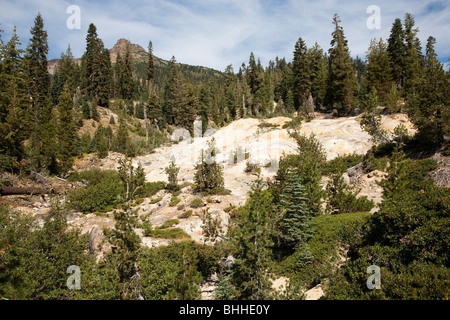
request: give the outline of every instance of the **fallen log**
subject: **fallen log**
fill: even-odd
[[[0,191],[0,195],[40,195],[52,193],[52,190],[46,188],[28,187],[3,187]]]

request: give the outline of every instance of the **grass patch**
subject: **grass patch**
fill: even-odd
[[[151,230],[150,234],[148,236],[150,237],[166,239],[189,239],[192,237],[186,233],[182,229],[178,228],[173,228],[171,229],[159,229]]]
[[[181,200],[182,199],[177,198],[179,197],[173,196],[170,201],[169,203],[169,207],[173,207],[177,205]]]
[[[186,219],[192,216],[193,211],[192,210],[188,210],[186,211],[177,217],[180,219]]]
[[[193,208],[198,208],[202,206],[203,206],[203,202],[202,199],[198,198],[197,198],[193,200],[190,205]]]
[[[159,202],[164,198],[161,197],[157,197],[159,198],[152,199],[150,200],[150,204],[154,204]]]
[[[166,229],[178,224],[179,224],[179,220],[177,219],[171,219],[167,221],[162,225],[161,226],[154,228],[157,229]]]
[[[224,209],[224,212],[228,213],[232,211],[232,210],[236,208],[237,207],[233,205],[231,206],[230,206]]]

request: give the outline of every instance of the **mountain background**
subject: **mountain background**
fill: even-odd
[[[119,52],[122,57],[125,55],[127,44],[130,44],[131,48],[131,54],[134,67],[135,78],[142,79],[146,77],[146,72],[148,53],[141,45],[131,43],[128,39],[120,38],[110,51],[110,58],[113,65],[117,62],[116,61]],[[217,81],[223,80],[223,73],[217,70],[211,68],[200,66],[195,66],[181,63],[177,63],[178,68],[186,79],[189,79],[196,84],[209,79]],[[169,75],[169,61],[154,56],[155,70],[153,82],[155,86],[161,88],[167,80]],[[55,73],[57,68],[60,63],[61,59],[53,59],[48,61],[48,72],[52,75]],[[81,64],[81,58],[75,58],[73,61],[79,65]]]

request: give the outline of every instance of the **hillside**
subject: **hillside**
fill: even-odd
[[[120,52],[122,58],[125,54],[127,44],[131,44],[131,54],[134,66],[135,77],[142,79],[146,77],[146,70],[148,55],[147,51],[139,45],[130,43],[128,40],[121,38],[116,43],[110,50],[110,57],[112,64],[116,63],[117,56]],[[176,63],[185,78],[190,79],[196,83],[205,79],[222,80],[223,76],[222,72],[209,68],[201,66],[194,66],[181,63]],[[158,57],[154,56],[155,62],[155,73],[154,84],[161,88],[167,79],[169,74],[169,61],[163,59]],[[48,60],[48,72],[52,75],[55,73],[61,59]],[[81,64],[81,58],[75,58],[73,61],[79,65]]]

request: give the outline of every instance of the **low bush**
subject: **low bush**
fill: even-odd
[[[161,197],[157,197],[159,198],[152,199],[150,200],[150,204],[154,204],[159,202],[164,198]]]
[[[198,198],[197,198],[193,200],[190,205],[193,208],[198,208],[202,206],[203,206],[203,202],[202,199]]]
[[[171,219],[167,221],[162,225],[161,226],[154,228],[157,229],[166,229],[178,224],[179,224],[179,220],[177,219]]]
[[[71,181],[82,181],[87,182],[87,188],[78,188],[69,192],[67,200],[67,204],[69,208],[79,210],[83,212],[110,211],[117,204],[123,203],[125,189],[117,171],[107,170],[94,169],[73,174],[70,178]]]
[[[193,211],[192,210],[188,210],[182,213],[182,214],[177,217],[180,219],[186,219],[192,216]]]
[[[175,196],[173,197],[172,197],[169,203],[169,206],[172,207],[176,206],[176,205],[182,200]]]
[[[152,230],[150,234],[148,236],[150,237],[166,239],[189,239],[192,237],[186,233],[182,229],[178,228],[173,228],[171,229],[158,229]]]
[[[332,174],[336,174],[345,172],[346,170],[364,161],[364,157],[361,155],[354,154],[339,156],[338,157],[323,163],[321,170],[323,175],[328,176]]]

